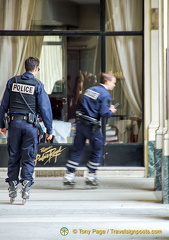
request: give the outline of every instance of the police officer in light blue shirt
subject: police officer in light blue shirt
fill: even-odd
[[[102,153],[103,141],[103,137],[100,128],[100,117],[109,118],[117,111],[111,103],[111,95],[109,91],[113,90],[116,84],[116,77],[111,73],[101,73],[101,84],[98,86],[94,86],[87,89],[84,94],[82,98],[80,106],[77,113],[77,118],[76,133],[74,141],[73,151],[70,158],[66,164],[67,171],[62,182],[66,185],[75,185],[75,171],[79,164],[80,159],[86,140],[89,139],[92,150],[91,159],[87,162],[88,173],[86,179],[86,184],[91,185],[97,186],[98,182],[96,174],[97,169],[100,164]]]
[[[25,60],[25,67],[26,71],[23,75],[14,77],[8,80],[4,94],[2,100],[0,107],[0,133],[6,135],[6,129],[4,123],[4,116],[6,112],[8,115],[9,128],[8,131],[8,152],[9,156],[8,167],[8,177],[5,181],[9,183],[9,195],[12,203],[17,195],[17,186],[20,181],[23,185],[22,190],[22,197],[24,200],[29,198],[29,194],[30,188],[33,183],[34,161],[37,153],[38,141],[38,120],[37,115],[40,114],[47,130],[46,135],[47,140],[52,140],[52,113],[50,101],[48,95],[44,89],[44,85],[37,79],[35,77],[39,69],[39,59],[35,57],[30,57]],[[20,163],[21,165],[21,173],[20,170]],[[20,174],[20,180],[19,177],[19,172]]]

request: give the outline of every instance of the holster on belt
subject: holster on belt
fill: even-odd
[[[4,124],[7,131],[9,127],[9,121],[10,121],[9,117],[7,113],[5,113],[4,118]]]
[[[87,126],[92,126],[92,132],[95,133],[97,129],[101,126],[101,122],[96,119],[89,116],[83,114],[79,112],[76,113],[76,118],[77,122],[79,122]]]

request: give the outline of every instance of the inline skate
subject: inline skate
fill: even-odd
[[[69,186],[74,186],[76,182],[75,179],[75,174],[71,172],[67,171],[65,174],[63,181],[63,184]]]
[[[31,181],[26,180],[25,179],[22,183],[23,186],[21,191],[21,195],[23,200],[22,201],[23,204],[25,204],[27,199],[29,199],[30,190],[32,183]]]
[[[85,182],[86,186],[98,187],[97,186],[99,185],[99,181],[98,181],[96,173],[88,172],[86,177]]]
[[[9,186],[8,190],[9,190],[10,203],[14,203],[15,199],[17,196],[17,188],[18,182],[16,181],[9,181]]]

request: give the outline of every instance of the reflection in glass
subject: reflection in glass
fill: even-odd
[[[54,84],[54,86],[52,90],[52,94],[58,93],[62,93],[63,92],[65,79],[63,77],[61,80],[57,80]]]
[[[60,1],[44,0],[45,1],[40,0],[36,0],[35,4],[34,13],[32,19],[32,24],[31,29],[58,29],[63,30],[67,29],[80,30],[98,30],[100,26],[100,24],[99,26],[100,20],[99,21],[100,15],[99,10],[100,2],[99,0],[91,1],[69,0]]]
[[[98,37],[70,37],[67,42],[68,46],[67,59],[67,80],[68,102],[68,119],[75,119],[75,113],[79,105],[82,95],[87,88],[94,85],[98,84],[100,80],[99,78],[100,70],[100,53],[99,42],[100,42]]]
[[[0,7],[0,30],[44,30],[42,29],[51,30],[64,30],[68,29],[79,30],[99,30],[100,26],[100,9],[100,1],[98,0],[91,1],[69,0],[59,1],[61,0],[33,0],[29,1],[7,0],[1,0]]]
[[[115,73],[117,77],[116,89],[112,92],[113,103],[118,102],[120,103],[120,107],[118,108],[117,117],[114,116],[113,118],[109,119],[109,124],[114,125],[118,127],[120,139],[119,140],[123,142],[142,142],[141,124],[142,118],[142,37],[136,36],[119,36],[115,37],[106,37],[107,55],[106,64],[107,71],[111,71]]]

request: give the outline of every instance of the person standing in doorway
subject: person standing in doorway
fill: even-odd
[[[8,124],[8,152],[9,156],[8,165],[8,169],[7,173],[8,177],[6,181],[9,185],[9,196],[12,203],[17,195],[17,187],[20,181],[23,186],[21,191],[23,200],[24,201],[29,198],[29,194],[31,186],[33,183],[34,161],[37,153],[38,145],[38,113],[41,117],[47,130],[46,135],[47,140],[52,140],[52,113],[51,106],[48,95],[44,89],[44,85],[37,79],[35,77],[39,70],[39,59],[35,57],[30,57],[25,60],[25,67],[26,71],[23,75],[14,77],[8,80],[4,94],[1,102],[0,109],[0,133],[5,135],[7,130],[7,126],[5,126],[4,119],[4,115],[8,114],[7,115],[6,121]]]
[[[88,172],[86,179],[86,184],[96,186],[98,185],[98,181],[97,177],[96,172],[100,164],[102,154],[103,144],[103,137],[101,131],[100,117],[108,118],[112,116],[117,110],[111,103],[111,95],[109,91],[113,90],[116,84],[116,78],[114,74],[110,73],[101,73],[101,84],[97,86],[93,86],[89,88],[85,91],[81,101],[81,103],[77,112],[77,118],[76,131],[73,148],[73,151],[70,158],[66,164],[67,171],[65,175],[63,181],[64,185],[74,185],[76,181],[75,178],[75,171],[79,164],[83,149],[85,145],[86,139],[89,139],[92,150],[92,154],[90,159],[87,164]]]

